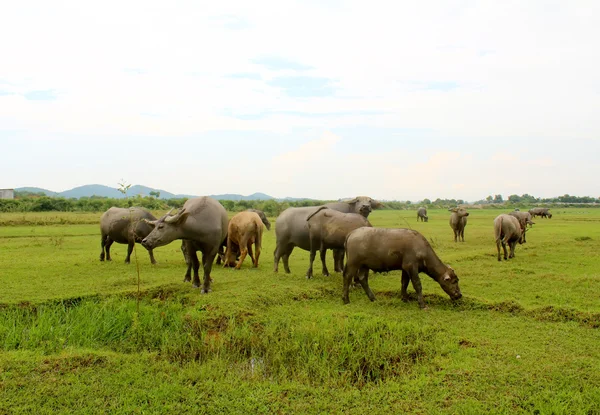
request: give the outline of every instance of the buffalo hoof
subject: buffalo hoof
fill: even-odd
[[[410,300],[408,296],[404,297],[401,298],[402,301],[407,303],[407,302],[411,301]]]
[[[349,304],[350,302],[349,298],[343,298],[343,304]]]
[[[209,289],[202,288],[201,293],[202,294],[207,294],[211,292],[212,291],[209,287]]]
[[[328,277],[330,276],[329,272],[325,272],[324,274],[323,272],[323,276]]]
[[[307,273],[306,278],[307,279],[312,279],[312,275],[308,275]]]
[[[123,262],[126,264],[130,264],[130,261],[126,260]]]

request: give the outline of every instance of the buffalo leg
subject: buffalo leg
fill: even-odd
[[[135,242],[129,242],[128,245],[127,251],[127,255],[125,261],[126,264],[129,264],[130,262],[131,253],[133,252]]]
[[[261,245],[256,243],[255,244],[255,252],[254,267],[257,268],[258,266],[259,259],[261,252]]]
[[[504,256],[504,260],[507,260],[508,258],[508,256],[506,246],[506,242],[503,238],[502,241],[501,240]]]
[[[454,242],[457,242],[457,237],[458,233],[455,229],[454,231]]]
[[[406,271],[402,270],[401,289],[401,295],[402,301],[406,301],[405,302],[409,301],[407,290],[410,281],[410,277],[409,275]]]
[[[210,274],[215,256],[218,255],[216,251],[209,254],[203,253],[202,260],[203,264],[204,276],[203,287],[201,292],[205,294],[209,293],[211,290],[210,286],[212,280]]]
[[[334,249],[333,251],[334,267],[334,271],[337,272],[343,272],[344,252],[344,250],[338,249]]]
[[[501,263],[501,255],[500,250],[501,240],[499,239],[496,240],[497,252],[497,258]]]
[[[101,236],[101,248],[100,261],[104,261],[105,257],[105,248],[107,236],[106,237],[103,233]]]
[[[313,264],[316,254],[316,249],[315,251],[312,247],[310,251],[309,263],[309,267],[307,271],[306,277],[307,279],[311,279],[313,276]]]
[[[322,272],[324,276],[330,276],[329,272],[326,265],[326,249],[322,248],[320,250],[320,257],[322,264]]]
[[[248,250],[248,255],[249,255],[251,259],[253,264],[256,262],[255,259],[254,253],[252,247],[252,242],[248,242],[247,248]]]
[[[193,269],[194,276],[193,277],[192,284],[194,288],[199,288],[200,286],[199,272],[200,264],[196,251],[189,252],[189,253]]]
[[[510,253],[509,258],[514,258],[515,256],[516,241],[512,242],[510,242],[509,245],[510,249]]]
[[[113,240],[112,240],[109,235],[106,239],[105,247],[106,253],[106,259],[107,261],[111,261],[112,259],[110,255],[110,250],[112,243],[113,245]]]
[[[349,292],[350,282],[356,277],[358,272],[358,267],[352,266],[347,263],[344,269],[343,274],[343,295],[342,297],[344,305],[349,303]]]
[[[426,308],[423,297],[421,281],[418,273],[418,269],[414,268],[410,269],[407,273],[408,273],[414,289],[415,289],[417,296],[418,303],[420,308],[424,309]]]
[[[361,267],[358,271],[359,281],[370,301],[375,301],[376,299],[368,284],[368,281],[369,269],[365,267]]]
[[[274,272],[277,273],[278,271],[279,262],[283,254],[280,246],[278,245],[275,250],[274,253]]]
[[[240,247],[240,258],[235,267],[235,269],[240,269],[248,253],[248,246],[247,241],[242,240],[239,245]]]

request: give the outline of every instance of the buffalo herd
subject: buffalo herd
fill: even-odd
[[[408,298],[406,291],[410,281],[416,293],[419,306],[425,309],[419,273],[424,273],[436,281],[452,300],[457,300],[462,296],[454,269],[441,261],[425,237],[413,229],[373,228],[367,217],[373,210],[383,205],[370,197],[360,196],[350,200],[317,206],[288,208],[278,216],[275,223],[276,243],[274,254],[274,272],[278,272],[279,263],[282,259],[285,272],[290,273],[289,258],[295,247],[309,252],[309,266],[305,277],[309,279],[313,277],[313,263],[318,250],[320,255],[323,276],[330,275],[326,263],[326,250],[333,250],[334,270],[343,273],[343,303],[349,303],[349,289],[351,282],[361,286],[370,300],[374,301],[375,297],[368,284],[369,271],[378,272],[401,270],[401,297],[405,302]],[[270,231],[271,225],[263,211],[252,209],[240,212],[229,219],[226,210],[217,200],[205,196],[188,199],[177,213],[171,214],[172,210],[158,219],[142,208],[110,208],[101,217],[101,261],[111,261],[110,248],[113,242],[128,244],[126,263],[130,263],[130,257],[136,242],[141,244],[148,250],[152,264],[156,263],[153,253],[154,248],[166,245],[177,239],[182,241],[181,248],[187,267],[184,280],[205,293],[211,292],[211,272],[214,261],[239,270],[248,254],[254,267],[258,267],[262,246],[263,227]],[[535,208],[527,212],[515,211],[497,216],[493,224],[498,257],[501,262],[501,245],[505,259],[514,258],[515,246],[526,242],[525,234],[536,216],[552,218],[548,208]],[[454,234],[454,242],[464,242],[464,234],[469,214],[464,207],[450,208],[449,224]],[[417,211],[417,220],[428,222],[427,210],[421,206]],[[199,275],[200,262],[203,269],[202,286]],[[201,262],[197,256],[199,250],[202,254]]]

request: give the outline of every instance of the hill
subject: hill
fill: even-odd
[[[94,196],[120,199],[126,196],[116,188],[98,184],[91,184],[76,187],[72,189],[61,192],[54,192],[46,189],[35,187],[25,187],[14,189],[18,192],[43,193],[49,196],[55,196],[67,198],[73,198],[90,197]],[[181,194],[175,194],[162,189],[157,189],[142,185],[133,185],[128,189],[127,196],[134,196],[138,195],[145,196],[150,196],[150,192],[159,192],[161,199],[184,198],[189,198],[198,196],[199,195]],[[278,199],[264,193],[257,192],[247,196],[239,194],[222,194],[210,195],[210,197],[220,200],[230,200],[234,201],[247,200],[286,200],[290,201],[307,200],[304,198],[293,198],[287,197],[282,199]]]

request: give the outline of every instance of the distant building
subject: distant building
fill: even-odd
[[[14,189],[0,189],[0,199],[14,199]]]

